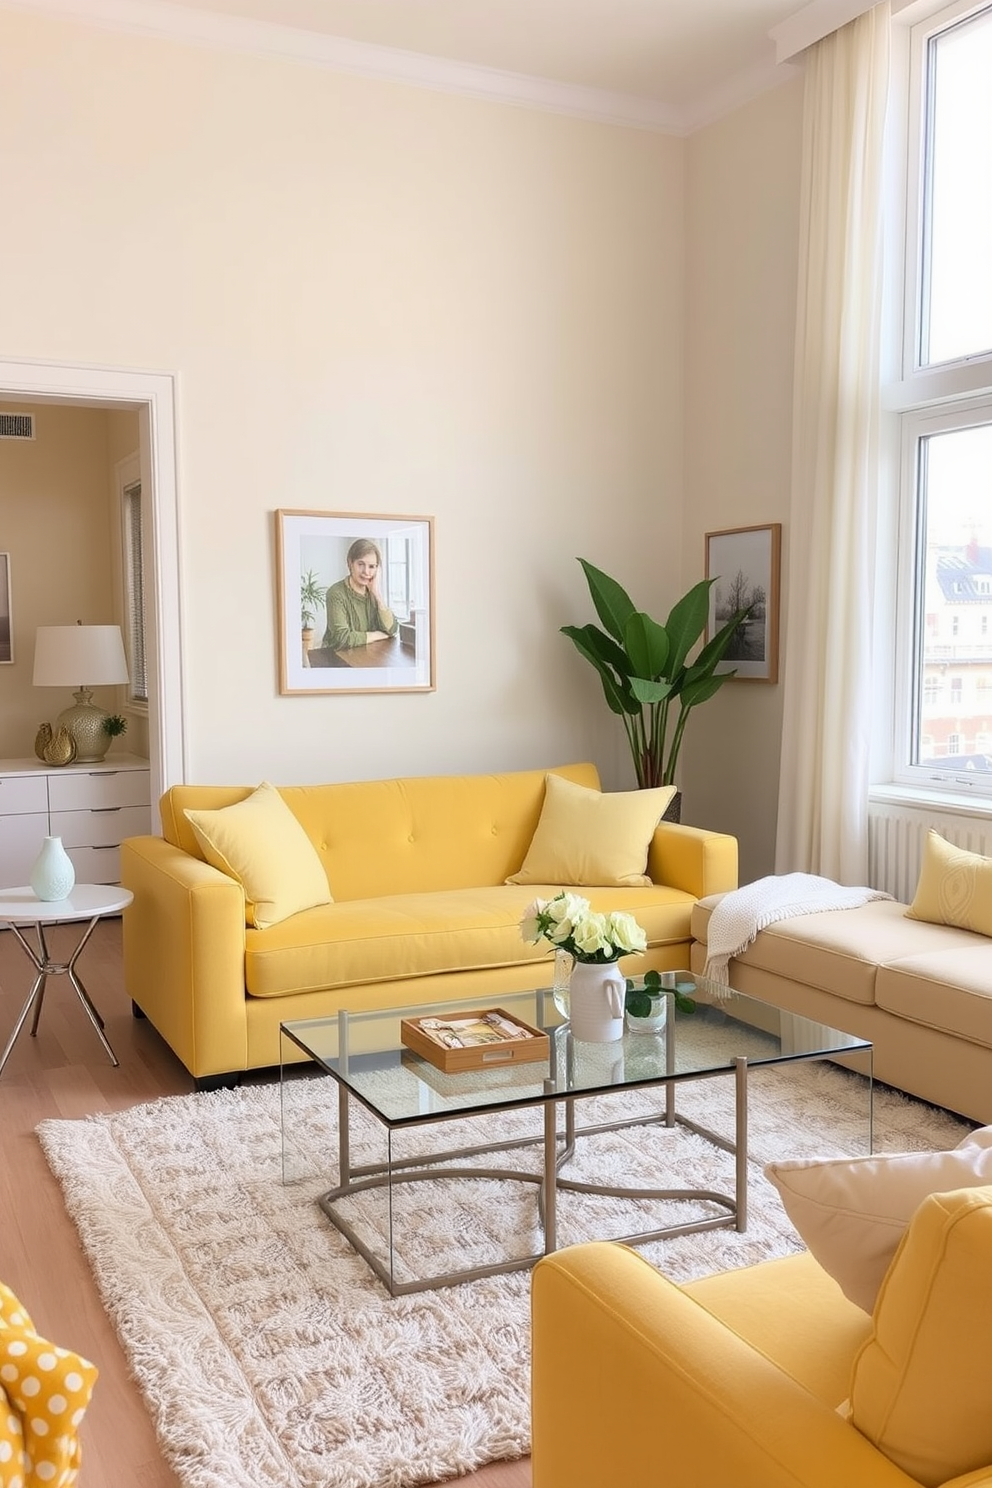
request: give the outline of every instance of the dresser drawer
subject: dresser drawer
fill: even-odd
[[[45,814],[13,814],[0,818],[0,888],[22,887],[28,884],[30,871],[40,851],[45,837],[48,833],[49,817]]]
[[[47,777],[43,775],[0,775],[0,816],[36,813],[47,813],[49,808]]]
[[[77,811],[58,811],[51,814],[51,835],[61,837],[65,848],[117,846],[124,838],[148,834],[151,826],[149,808],[144,805]]]
[[[106,807],[148,805],[150,800],[150,779],[148,770],[74,772],[64,775],[49,776],[49,807],[52,813]]]
[[[73,864],[77,883],[104,884],[118,884],[120,880],[120,851],[117,845],[102,847],[67,847],[68,854]]]

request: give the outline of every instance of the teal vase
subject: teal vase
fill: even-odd
[[[31,888],[39,900],[50,902],[65,900],[71,892],[75,882],[75,872],[71,860],[63,847],[61,837],[46,836],[41,851],[31,870],[29,880]]]

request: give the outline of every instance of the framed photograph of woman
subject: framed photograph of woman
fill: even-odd
[[[14,660],[13,647],[12,617],[10,575],[10,554],[5,552],[0,554],[0,664],[12,664]]]
[[[716,579],[711,588],[707,636],[711,635],[739,610],[751,605],[751,614],[738,628],[722,661],[717,668],[718,672],[734,671],[737,679],[778,682],[781,523],[708,533],[706,537],[706,578]]]
[[[275,512],[280,694],[310,694],[434,690],[433,518],[281,509]]]

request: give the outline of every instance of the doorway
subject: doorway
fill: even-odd
[[[159,828],[155,804],[168,786],[186,780],[186,732],[183,690],[175,442],[175,387],[172,375],[0,359],[0,397],[29,405],[52,403],[81,407],[137,410],[139,418],[140,472],[144,526],[149,537],[145,629],[149,716],[149,751],[154,830]]]

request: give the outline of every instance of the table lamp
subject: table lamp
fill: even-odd
[[[91,686],[123,684],[129,680],[126,660],[120,627],[115,625],[86,625],[78,621],[76,625],[44,626],[37,628],[33,680],[35,686],[76,686],[75,705],[63,710],[56,723],[67,727],[76,743],[76,762],[97,762],[103,759],[112,738],[102,727],[108,711],[92,703]]]

